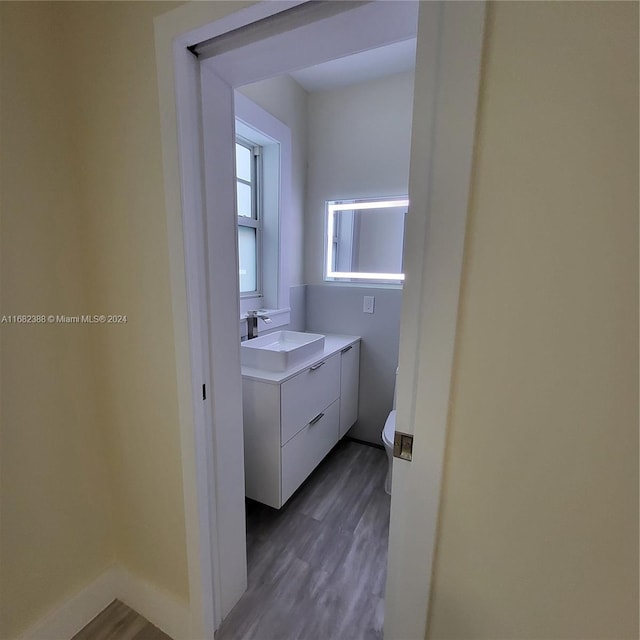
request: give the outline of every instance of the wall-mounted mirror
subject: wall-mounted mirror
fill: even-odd
[[[326,223],[325,280],[356,281],[371,281],[385,283],[399,283],[405,279],[402,270],[402,261],[404,234],[404,220],[409,200],[405,197],[362,200],[352,200],[330,201],[326,203]]]

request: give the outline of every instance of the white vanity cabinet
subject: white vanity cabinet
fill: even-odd
[[[245,473],[245,493],[249,498],[279,509],[291,496],[357,419],[359,364],[359,338],[344,336],[326,336],[324,352],[302,365],[281,373],[276,373],[243,367],[243,405]]]
[[[341,350],[340,403],[339,436],[341,439],[357,420],[358,410],[359,374],[360,342],[358,341],[345,347]]]

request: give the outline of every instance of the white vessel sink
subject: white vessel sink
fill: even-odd
[[[258,337],[241,343],[241,364],[253,368],[276,372],[281,372],[323,352],[325,339],[324,335],[290,331],[280,331]]]

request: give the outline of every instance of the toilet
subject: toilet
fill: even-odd
[[[385,483],[385,490],[387,494],[391,495],[392,473],[394,441],[396,422],[396,401],[397,385],[394,385],[394,391],[393,406],[386,420],[382,433],[382,439],[388,458],[388,468]],[[396,370],[396,379],[397,377],[398,370]]]

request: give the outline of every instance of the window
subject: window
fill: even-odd
[[[287,254],[280,249],[288,245],[291,226],[291,132],[289,128],[238,91],[234,95],[236,145],[236,183],[238,207],[237,219],[240,278],[240,315],[241,319],[249,310],[266,309],[271,320],[270,328],[286,325],[290,320],[289,297],[290,277],[287,266]],[[243,331],[247,323],[241,323]]]
[[[259,297],[261,293],[261,265],[260,256],[262,215],[261,194],[261,158],[260,147],[243,138],[237,138],[235,147],[236,159],[236,195],[237,235],[239,262],[239,285],[241,297]]]
[[[399,284],[405,279],[402,270],[402,261],[404,238],[404,219],[409,202],[406,196],[401,197],[368,199],[355,199],[326,202],[326,229],[325,280],[356,281],[364,281],[393,284]]]

